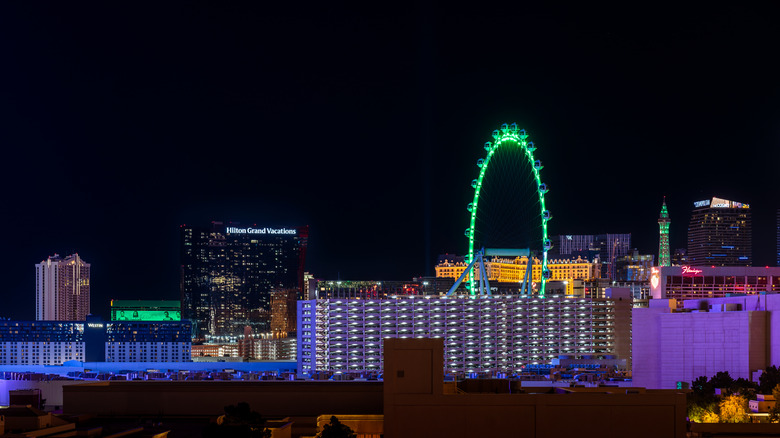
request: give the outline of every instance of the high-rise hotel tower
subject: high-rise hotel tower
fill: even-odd
[[[192,320],[194,340],[203,340],[216,337],[234,337],[243,335],[245,326],[251,326],[260,332],[270,330],[271,300],[271,291],[295,289],[302,298],[304,266],[308,237],[308,226],[275,228],[255,225],[247,226],[234,223],[213,222],[206,226],[181,225],[181,292],[182,318]]]
[[[699,266],[752,266],[752,226],[750,205],[714,197],[713,198],[695,202],[688,231],[688,256],[690,265]]]
[[[73,254],[63,258],[56,254],[36,265],[36,320],[84,321],[90,312],[90,264],[81,259],[78,254]]]

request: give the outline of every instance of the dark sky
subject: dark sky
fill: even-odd
[[[311,225],[308,270],[320,278],[403,280],[432,272],[437,253],[465,253],[468,204],[483,144],[502,122],[515,122],[528,130],[544,163],[543,178],[549,186],[550,234],[630,232],[640,252],[657,253],[657,216],[665,194],[672,220],[672,248],[683,247],[693,201],[715,195],[752,204],[755,264],[774,264],[775,212],[780,206],[777,178],[780,155],[780,29],[777,10],[752,5],[682,9],[552,9],[458,10],[429,3],[407,10],[371,10],[330,4],[313,9],[301,3],[287,10],[192,2],[135,3],[5,2],[0,7],[0,126],[3,242],[0,262],[5,270],[0,317],[34,318],[34,264],[54,253],[79,252],[92,266],[92,309],[107,318],[108,299],[178,299],[178,225],[227,220],[278,226]]]

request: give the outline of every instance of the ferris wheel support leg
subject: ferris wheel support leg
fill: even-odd
[[[487,274],[484,265],[484,257],[481,257],[480,268],[480,295],[485,295],[493,297],[491,292]]]
[[[479,260],[481,264],[482,256],[482,251],[477,253],[472,261],[458,278],[453,285],[449,290],[445,296],[451,296],[460,285],[465,278],[472,270],[475,263]]]
[[[532,273],[533,265],[533,258],[530,254],[528,257],[528,261],[524,278],[521,288],[521,294],[530,295],[532,291],[531,288]]]

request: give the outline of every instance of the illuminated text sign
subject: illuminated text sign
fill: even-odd
[[[293,229],[281,228],[270,228],[266,227],[262,228],[250,228],[226,227],[226,233],[233,234],[257,234],[286,235],[297,235],[297,230]]]
[[[702,272],[702,270],[688,266],[682,266],[682,271],[683,275],[700,275]]]
[[[87,324],[89,328],[103,328],[103,324],[101,323],[89,323]]]
[[[694,206],[697,207],[702,207],[709,206],[710,204],[710,200],[701,200],[703,201],[698,201],[694,202]]]
[[[749,208],[749,204],[746,204],[739,202],[727,200],[721,198],[713,197],[712,200],[712,208]]]

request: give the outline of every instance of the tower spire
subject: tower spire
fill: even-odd
[[[658,221],[660,235],[659,250],[658,265],[659,267],[666,266],[671,266],[670,248],[669,241],[669,227],[671,222],[664,197],[661,210]]]

